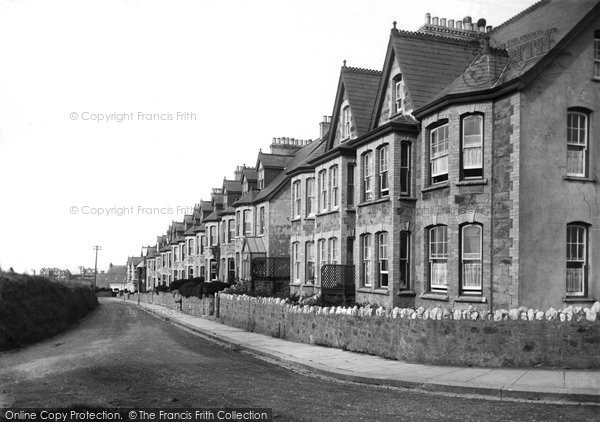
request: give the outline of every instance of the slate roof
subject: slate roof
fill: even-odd
[[[143,261],[143,258],[141,257],[128,257],[127,264],[128,265],[135,265],[139,264],[139,262]]]
[[[205,230],[205,224],[203,223],[199,224],[201,225],[196,226],[196,228],[194,230],[195,233],[202,232],[206,231]]]
[[[198,229],[198,225],[192,225],[189,229],[184,232],[184,236],[193,236],[196,232],[197,227]]]
[[[525,76],[539,64],[573,32],[583,28],[580,22],[585,19],[591,19],[600,13],[600,0],[541,0],[494,29],[489,34],[489,45],[481,41],[477,56],[468,64],[467,68],[434,97],[429,102],[434,103],[446,97],[483,92],[503,86]]]
[[[235,208],[231,206],[226,206],[219,214],[220,216],[229,215],[234,215],[235,213]]]
[[[247,167],[246,167],[242,170],[242,174],[247,180],[252,181],[257,181],[257,173],[256,169]]]
[[[212,212],[213,208],[212,203],[212,201],[205,201],[201,200],[199,204],[200,209],[206,212]]]
[[[109,287],[110,284],[122,284],[126,280],[127,272],[127,265],[114,265],[105,272],[97,274],[97,279],[96,283],[97,287]]]
[[[253,203],[255,198],[259,192],[258,190],[252,189],[251,190],[245,193],[235,202],[232,205],[236,207],[239,206],[245,205],[249,205]]]
[[[370,125],[370,121],[381,77],[380,71],[343,66],[341,73],[341,79],[347,94],[348,100],[356,128],[358,137],[368,132]]]
[[[473,41],[461,40],[437,35],[395,30],[392,30],[391,43],[392,49],[400,65],[403,79],[407,88],[415,110],[421,108],[429,102],[447,86],[460,76],[479,53],[480,45],[478,40]],[[388,80],[382,80],[381,96]]]
[[[224,179],[223,183],[223,187],[224,191],[236,193],[237,192],[242,192],[242,186],[241,181],[235,180],[230,180]]]
[[[257,168],[260,161],[264,168],[276,168],[281,169],[285,168],[288,163],[293,159],[293,155],[289,155],[273,154],[264,153],[261,151],[258,156],[257,163]]]
[[[326,139],[324,138],[306,145],[297,151],[289,163],[282,172],[277,175],[265,188],[261,190],[255,198],[254,203],[262,202],[268,200],[289,182],[289,174],[301,166],[306,164],[310,159],[323,153],[325,150]]]
[[[218,212],[216,211],[218,210],[212,210],[214,211],[210,214],[205,218],[204,217],[204,222],[215,222],[220,220],[220,217]]]

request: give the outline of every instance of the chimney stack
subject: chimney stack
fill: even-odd
[[[488,33],[492,31],[493,27],[490,25],[489,24],[486,28],[486,33]]]
[[[448,28],[453,29],[455,28],[455,21],[453,19],[449,19],[448,22]]]
[[[426,25],[430,25],[431,23],[431,15],[430,13],[426,13],[425,16],[425,23]]]
[[[438,26],[438,17],[433,17],[432,20],[432,25],[437,26]]]
[[[242,178],[243,166],[236,166],[236,168],[234,172],[234,180],[239,181],[241,181]],[[275,141],[275,138],[272,139]]]
[[[440,26],[446,26],[446,18],[440,18]]]
[[[482,18],[477,21],[477,30],[480,32],[485,32],[486,24],[486,19]]]
[[[330,128],[331,122],[331,116],[329,116],[325,115],[324,117],[323,115],[323,120],[319,125],[319,129],[320,137],[321,139],[325,137],[328,132]]]

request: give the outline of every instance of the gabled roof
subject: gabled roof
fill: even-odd
[[[201,225],[196,226],[196,228],[194,230],[195,233],[202,232],[206,231],[205,230],[205,224],[203,223],[199,224]]]
[[[143,258],[141,257],[128,257],[127,264],[127,265],[131,265],[135,266],[140,263],[139,262],[143,261]]]
[[[260,162],[264,168],[270,168],[283,169],[290,162],[294,155],[288,155],[274,154],[264,153],[260,150],[257,160],[256,168],[258,169]]]
[[[329,131],[328,149],[333,147],[336,131],[339,120],[340,111],[345,91],[347,96],[348,102],[355,125],[358,137],[368,132],[370,126],[370,122],[381,77],[381,72],[376,70],[348,67],[344,64],[341,69],[332,117],[332,126]]]
[[[244,169],[243,167],[242,174],[243,178],[245,178],[249,181],[257,181],[257,172],[255,168],[251,168],[245,167]]]
[[[425,105],[464,71],[477,55],[479,48],[479,42],[452,38],[438,35],[397,30],[392,29],[384,66],[384,71],[379,88],[372,121],[371,128],[375,128],[377,124],[394,59],[398,61],[404,82],[408,90],[414,109],[418,109]]]
[[[212,203],[212,201],[205,201],[201,200],[199,204],[200,209],[206,212],[212,212],[213,208]]]
[[[235,213],[235,208],[231,206],[226,206],[219,214],[220,216],[229,215],[234,215]]]
[[[314,141],[303,147],[296,152],[293,158],[283,171],[276,176],[265,188],[261,190],[254,200],[254,203],[262,202],[268,200],[277,193],[280,189],[288,184],[290,175],[288,174],[307,164],[310,159],[324,152],[326,142],[326,138]]]

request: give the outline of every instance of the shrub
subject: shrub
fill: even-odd
[[[72,284],[68,285],[37,276],[31,276],[12,273],[0,273],[0,350],[5,350],[32,343],[59,333],[67,329],[77,321],[99,305],[93,288],[86,286]]]

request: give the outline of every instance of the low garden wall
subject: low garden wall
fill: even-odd
[[[140,301],[146,303],[152,303],[166,307],[173,310],[177,310],[190,315],[199,316],[214,315],[215,296],[211,296],[202,298],[192,297],[187,298],[182,296],[177,293],[163,292],[158,293],[142,293],[140,296]],[[137,295],[132,295],[131,300],[137,300]]]
[[[225,324],[255,332],[294,341],[321,345],[411,362],[447,365],[491,367],[529,367],[600,368],[600,323],[596,317],[600,309],[600,302],[590,308],[569,307],[560,311],[555,310],[539,311],[524,308],[498,311],[494,313],[469,310],[450,310],[439,308],[427,310],[423,308],[413,309],[334,308],[291,305],[280,299],[220,294],[219,305],[219,320]]]

